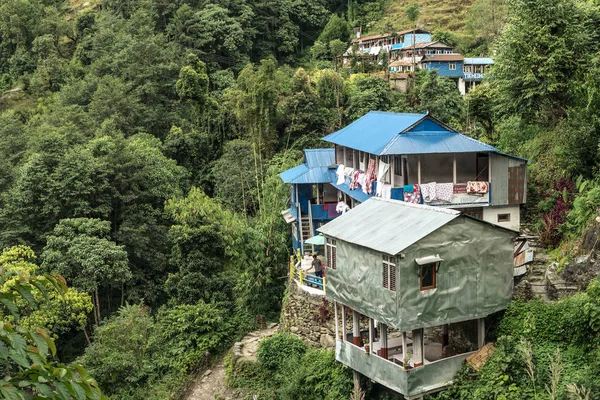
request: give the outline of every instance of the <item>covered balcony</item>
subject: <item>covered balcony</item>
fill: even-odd
[[[441,390],[449,384],[466,359],[484,346],[484,319],[470,321],[477,343],[472,344],[473,348],[457,349],[449,345],[449,325],[414,330],[407,332],[401,332],[361,314],[342,305],[335,304],[336,329],[338,333],[336,345],[336,359],[356,371],[385,386],[402,394],[408,399],[415,398]]]

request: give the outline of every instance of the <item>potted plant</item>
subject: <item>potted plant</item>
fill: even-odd
[[[409,365],[412,358],[412,353],[411,351],[407,351],[403,358],[403,366],[404,370],[406,370],[410,369],[410,365]]]
[[[363,341],[364,345],[364,349],[365,353],[370,354],[370,346],[369,341],[368,339],[364,339]]]

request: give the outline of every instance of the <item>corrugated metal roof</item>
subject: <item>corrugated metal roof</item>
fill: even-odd
[[[300,166],[294,167],[283,172],[279,174],[280,178],[282,179],[284,183],[292,183],[292,179],[293,180],[297,177],[302,175],[308,171],[308,169],[305,164],[301,164]]]
[[[365,247],[391,255],[395,255],[456,218],[460,215],[458,211],[408,203],[394,200],[386,200],[378,198],[372,198],[363,203],[318,229],[318,231],[328,236]]]
[[[437,132],[431,132],[405,133],[399,135],[382,151],[382,155],[432,154],[437,153],[454,153],[477,152],[500,152],[494,147],[489,145],[455,132]]]
[[[332,179],[329,172],[329,166],[335,164],[335,156],[334,149],[329,148],[327,149],[310,149],[304,150],[304,163],[296,167],[290,169],[279,174],[284,183],[294,184],[317,183],[328,183]]]
[[[426,114],[395,113],[389,112],[372,111],[342,129],[324,137],[323,140],[373,154],[379,154],[395,136],[424,118]]]
[[[492,58],[465,58],[464,60],[464,64],[475,65],[483,65],[494,64],[494,62]]]
[[[416,43],[415,45],[411,45],[404,48],[406,49],[410,49],[417,48],[417,49],[422,48],[434,47],[435,48],[452,48],[452,46],[451,46],[439,41],[429,41],[431,42],[426,42]]]
[[[416,114],[372,111],[344,128],[323,138],[323,140],[343,146],[377,155],[454,153],[475,152],[493,152],[515,158],[522,159],[515,156],[503,153],[494,147],[454,131],[428,114]]]
[[[330,184],[339,190],[348,195],[352,198],[360,202],[364,202],[373,196],[363,192],[360,188],[358,189],[350,190],[349,185],[345,183],[339,185],[336,183],[337,179],[334,173],[332,178]]]
[[[465,59],[459,54],[436,54],[434,55],[424,55],[421,61],[423,62],[427,62],[432,61],[430,62],[441,61],[462,61]]]
[[[335,152],[333,148],[327,148],[323,149],[304,149],[304,162],[308,168],[321,167],[327,167],[335,164]]]

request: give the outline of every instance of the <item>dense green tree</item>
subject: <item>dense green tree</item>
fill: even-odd
[[[319,34],[318,40],[323,43],[328,43],[336,39],[341,41],[347,43],[349,39],[352,32],[348,23],[344,17],[336,14],[332,14],[320,35]]]
[[[112,286],[121,290],[120,302],[122,302],[124,294],[123,290],[124,284],[130,280],[132,275],[129,267],[127,253],[123,246],[119,246],[109,239],[111,231],[110,222],[86,218],[76,218],[74,219],[61,219],[47,239],[47,243],[42,254],[42,268],[48,272],[57,273],[64,277],[76,287],[89,293],[93,296],[95,309],[95,320],[97,325],[101,322],[100,289],[106,290]],[[110,295],[107,291],[109,308],[110,309]],[[112,300],[118,304],[120,300]]]
[[[69,287],[56,287],[52,286],[44,287],[36,285],[28,290],[32,297],[25,299],[15,299],[14,304],[19,307],[19,313],[18,324],[32,331],[40,328],[55,338],[72,330],[80,330],[85,329],[88,314],[92,309],[92,303],[89,295],[75,288]],[[21,278],[32,280],[42,279],[40,268],[34,262],[36,257],[34,252],[26,246],[17,246],[4,249],[0,255],[0,263],[3,273],[2,287],[0,285],[0,292],[5,293],[12,292]],[[3,315],[4,320],[15,322],[11,315]]]
[[[529,120],[551,121],[564,117],[569,103],[573,96],[573,78],[579,78],[597,44],[591,31],[586,27],[589,20],[587,8],[581,6],[574,0],[538,0],[534,1],[510,0],[508,4],[508,22],[497,46],[497,54],[493,71],[493,78],[498,86],[499,101],[503,112],[522,115]]]
[[[229,102],[233,106],[243,134],[253,143],[262,155],[269,156],[273,154],[277,141],[276,123],[277,115],[277,103],[279,99],[280,89],[279,84],[281,80],[274,59],[263,60],[257,70],[251,63],[241,71],[237,83],[237,88],[229,93]]]
[[[60,296],[69,290],[59,277],[49,275],[41,276],[28,274],[24,270],[20,275],[13,256],[21,257],[24,249],[13,249],[0,256],[3,267],[0,271],[0,292],[2,321],[0,325],[0,361],[3,365],[4,375],[0,382],[0,393],[3,398],[16,399],[48,398],[62,400],[77,398],[84,399],[105,399],[95,380],[89,376],[86,370],[78,364],[66,365],[59,362],[56,358],[57,349],[54,341],[45,330],[39,327],[29,328],[21,325],[21,303],[33,309],[37,308],[39,303],[35,296],[34,291],[40,292],[42,301],[49,299],[49,292],[56,293]],[[6,318],[5,310],[9,310],[15,321],[10,323]],[[8,268],[4,267],[9,259]],[[25,250],[25,254],[31,251]]]
[[[415,89],[418,103],[413,107],[418,111],[423,112],[428,111],[437,118],[452,125],[458,125],[463,114],[463,100],[455,84],[452,80],[439,76],[436,72],[426,71],[419,71],[417,85]]]
[[[375,110],[387,111],[400,105],[401,94],[389,88],[389,84],[386,80],[373,76],[367,76],[356,74],[351,77],[348,87],[348,105],[345,111],[347,121],[352,121],[359,118],[370,111]]]

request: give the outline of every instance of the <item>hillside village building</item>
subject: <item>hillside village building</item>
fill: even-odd
[[[464,361],[485,345],[485,317],[507,307],[512,297],[513,281],[513,240],[519,233],[471,217],[458,211],[392,200],[373,198],[318,229],[326,237],[327,283],[327,299],[334,302],[336,323],[336,359],[356,371],[410,399],[415,399],[443,389],[451,382]],[[478,339],[470,347],[461,349],[449,345],[457,323]],[[349,313],[352,317],[352,331],[347,331]],[[359,328],[366,318],[368,327],[366,331]]]
[[[333,144],[334,148],[305,150],[304,163],[280,174],[283,181],[290,184],[291,205],[282,213],[291,226],[294,249],[305,251],[303,241],[317,234],[317,228],[341,215],[346,207],[350,209],[372,197],[378,197],[402,200],[458,210],[479,219],[512,229],[520,229],[520,206],[526,202],[526,160],[502,153],[494,147],[471,138],[460,133],[428,114],[415,114],[372,111],[342,129],[327,136],[323,140]]]
[[[526,200],[526,160],[502,153],[494,147],[465,136],[428,114],[370,112],[342,129],[323,138],[335,148],[304,150],[304,163],[280,174],[283,181],[290,184],[291,207],[281,213],[291,226],[294,249],[301,252],[309,250],[308,243],[321,244],[325,252],[324,263],[327,282],[310,274],[300,265],[312,260],[298,260],[298,269],[291,265],[290,272],[300,285],[312,286],[335,304],[336,334],[336,360],[413,400],[440,390],[450,383],[464,360],[485,345],[485,317],[506,308],[512,296],[515,240],[520,224],[520,207]],[[465,348],[452,345],[458,331],[475,338]]]
[[[367,60],[377,63],[384,51],[389,54],[389,65],[390,79],[394,87],[404,92],[408,89],[407,81],[411,72],[417,68],[435,71],[440,75],[455,80],[461,94],[465,94],[472,88],[482,82],[485,74],[493,63],[492,58],[465,58],[460,54],[456,53],[453,47],[440,41],[432,41],[432,33],[421,29],[415,29],[413,38],[413,30],[400,31],[394,34],[384,34],[361,37],[358,31],[358,37],[353,40],[351,45],[343,56],[343,65],[349,68],[354,51],[357,51],[360,62]]]

